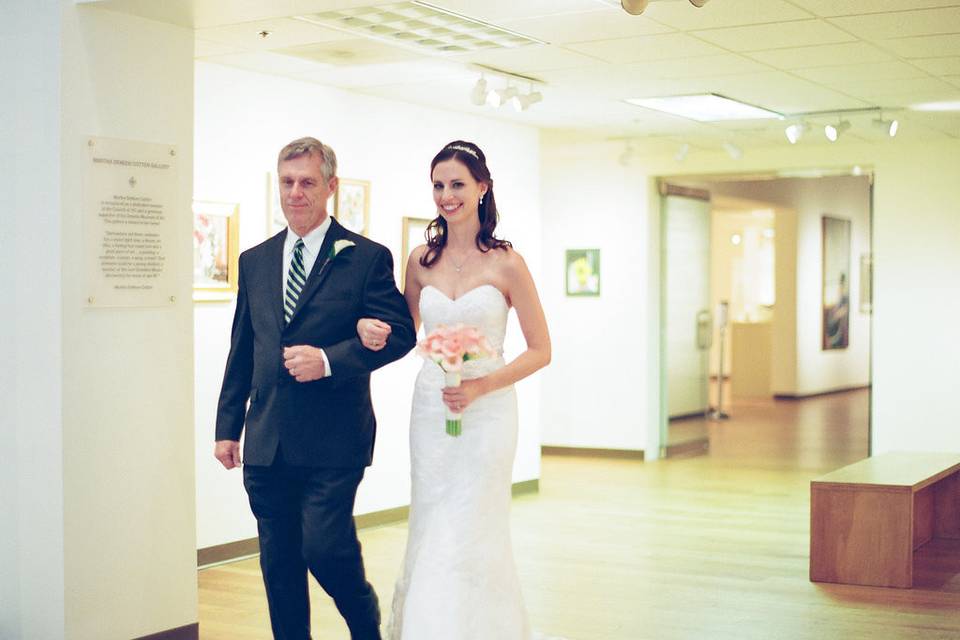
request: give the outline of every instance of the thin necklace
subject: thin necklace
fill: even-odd
[[[469,260],[473,253],[468,253],[466,257],[462,260],[459,265],[453,258],[451,253],[450,258],[451,262],[455,268],[455,271],[459,274],[464,266]]]

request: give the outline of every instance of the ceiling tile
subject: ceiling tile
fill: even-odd
[[[652,2],[643,15],[656,22],[684,31],[779,22],[812,18],[811,14],[782,0],[718,0],[698,9],[690,6],[688,2]]]
[[[732,75],[770,71],[769,67],[740,55],[731,53],[709,56],[701,56],[688,58],[658,61],[654,64],[646,63],[638,63],[619,65],[619,69],[628,73],[634,73],[652,78],[666,79],[675,78],[700,78],[714,76]]]
[[[912,9],[921,9],[952,6],[957,5],[957,0],[818,0],[791,0],[791,2],[819,16],[843,16],[900,11]]]
[[[864,42],[848,42],[850,43],[832,44],[761,51],[756,51],[745,54],[752,58],[778,68],[787,70],[804,68],[808,69],[823,66],[876,62],[893,59],[891,55],[872,45]]]
[[[927,36],[887,39],[876,44],[904,58],[929,58],[954,55],[960,55],[960,34],[950,34],[948,35]]]
[[[831,25],[819,20],[806,20],[787,23],[747,26],[692,32],[697,37],[730,50],[740,52],[837,43],[854,41],[856,38]]]
[[[687,35],[678,33],[665,34],[599,41],[567,45],[567,48],[613,63],[625,64],[668,59],[722,54],[724,51]]]
[[[502,23],[502,27],[554,44],[561,44],[647,35],[669,32],[670,28],[652,21],[644,16],[630,16],[619,10],[601,8],[597,11],[515,20]]]
[[[924,59],[917,59],[911,60],[911,63],[932,74],[940,76],[960,75],[960,56]]]
[[[354,37],[354,39],[329,42],[320,42],[275,50],[276,53],[327,65],[350,66],[392,62],[403,60],[429,59],[419,53],[376,40]]]
[[[845,83],[843,89],[844,93],[869,101],[881,106],[903,106],[920,103],[956,99],[960,98],[960,92],[952,84],[936,78],[926,77],[924,78],[902,79],[894,81],[856,81],[852,80]]]
[[[299,20],[287,18],[240,23],[201,29],[194,31],[197,38],[243,48],[247,50],[261,50],[276,49],[311,43],[349,39],[355,37],[340,31],[328,29]],[[270,36],[265,38],[258,35],[264,31],[270,32]]]
[[[548,16],[559,14],[596,10],[601,4],[596,0],[484,0],[480,3],[476,0],[429,0],[430,4],[465,16],[499,25],[504,22],[526,18]]]
[[[843,85],[851,81],[862,82],[884,81],[907,78],[928,77],[923,70],[905,62],[895,61],[877,62],[794,70],[795,74],[815,82],[832,85]]]
[[[463,95],[468,95],[477,78],[475,72],[465,69],[462,65],[441,60],[416,60],[356,66],[329,67],[296,76],[300,79],[345,88],[369,87],[402,83],[404,78],[416,78],[418,82],[430,80],[459,83],[463,90]]]
[[[715,78],[713,83],[718,93],[752,104],[785,114],[814,111],[844,109],[871,106],[863,101],[782,72],[761,73]]]
[[[538,72],[559,69],[577,68],[596,64],[597,60],[560,47],[545,45],[532,45],[527,47],[481,52],[473,52],[450,57],[456,60],[495,67],[507,71],[528,74],[534,74]]]
[[[834,18],[830,18],[829,22],[861,38],[872,40],[901,37],[928,35],[947,34],[960,32],[960,9],[953,7],[913,11],[902,11],[887,13]]]

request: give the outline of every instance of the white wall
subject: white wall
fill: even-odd
[[[64,57],[61,164],[63,173],[62,263],[63,396],[65,608],[67,636],[75,639],[137,637],[197,622],[192,408],[186,399],[193,396],[190,213],[193,97],[192,84],[193,31],[65,1],[62,47]],[[85,186],[86,139],[88,135],[176,145],[178,181],[171,212],[181,243],[169,249],[167,259],[177,275],[176,303],[160,308],[85,308],[82,204]]]
[[[434,217],[429,177],[429,161],[445,143],[458,138],[476,141],[488,156],[501,214],[501,235],[512,241],[527,261],[541,289],[545,286],[540,274],[540,151],[538,130],[492,120],[373,98],[325,87],[199,62],[196,67],[196,157],[194,194],[197,199],[239,202],[242,250],[266,239],[266,172],[275,170],[277,152],[286,142],[304,135],[314,135],[337,151],[340,176],[371,181],[371,238],[386,245],[393,253],[399,278],[402,216]],[[226,472],[211,456],[216,404],[228,347],[233,305],[204,303],[195,306],[196,436],[197,461],[198,546],[202,548],[256,536],[255,523],[248,509],[239,471]],[[374,374],[372,386],[379,427],[374,462],[359,490],[356,513],[366,513],[409,504],[408,425],[412,384],[422,360],[412,354]],[[539,380],[537,375],[519,384],[520,437],[513,481],[539,478],[540,406]],[[512,314],[506,347],[508,359],[524,348],[519,326]]]
[[[63,496],[61,298],[61,239],[60,148],[60,91],[61,57],[59,53],[61,13],[59,0],[5,1],[0,29],[0,77],[4,78],[5,96],[0,102],[0,142],[6,152],[0,155],[0,321],[3,325],[0,343],[0,449],[4,454],[0,479],[0,638],[58,638],[64,635]]]
[[[870,380],[869,364],[871,321],[870,315],[859,312],[860,255],[870,252],[870,193],[869,178],[865,176],[835,176],[816,179],[790,178],[762,181],[713,183],[709,188],[717,195],[755,199],[792,209],[795,213],[792,223],[796,231],[796,318],[795,345],[796,372],[793,384],[786,383],[790,376],[775,374],[773,392],[777,394],[801,396],[838,389],[868,385]],[[851,220],[849,348],[825,351],[821,348],[822,312],[822,239],[821,220],[824,215]],[[774,361],[775,368],[788,364],[790,357]],[[780,300],[778,295],[775,323],[780,324]],[[785,304],[784,311],[789,314],[791,308]]]
[[[562,138],[554,142],[554,135],[545,134],[541,155],[544,222],[541,292],[553,340],[553,362],[543,375],[543,445],[636,450],[644,449],[646,425],[650,410],[659,405],[659,395],[647,397],[659,374],[651,375],[649,354],[659,346],[648,341],[648,309],[643,307],[651,275],[650,250],[653,234],[658,233],[648,218],[649,185],[646,177],[616,162],[620,149],[566,143]],[[567,249],[600,248],[601,297],[566,297],[565,292],[565,253]]]
[[[603,266],[605,294],[586,309],[579,300],[552,293],[547,310],[557,345],[577,344],[562,356],[575,359],[582,368],[552,367],[544,376],[546,443],[604,447],[620,441],[623,448],[644,448],[649,456],[660,445],[654,397],[658,380],[651,364],[660,358],[656,343],[657,299],[652,293],[660,283],[656,265],[659,248],[655,227],[659,212],[649,184],[654,176],[760,172],[808,167],[871,167],[875,170],[874,237],[875,276],[872,367],[874,452],[897,449],[960,451],[960,433],[951,423],[955,382],[960,376],[960,343],[953,336],[960,311],[960,296],[954,295],[960,276],[960,232],[958,164],[960,141],[912,143],[898,138],[881,144],[796,145],[750,152],[739,163],[720,153],[693,153],[682,166],[666,156],[648,155],[626,169],[617,163],[623,144],[551,132],[543,136],[544,231],[544,257],[545,291],[560,291],[560,275],[551,273],[564,250],[590,240],[605,249]],[[635,378],[637,370],[647,370],[651,391],[619,380]],[[611,280],[632,279],[630,287],[607,287]],[[616,322],[630,328],[622,335],[610,330]],[[587,354],[601,353],[594,365]],[[590,398],[590,408],[583,408],[583,397]],[[573,421],[561,422],[564,415],[576,416]]]

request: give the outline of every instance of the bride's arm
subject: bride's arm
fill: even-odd
[[[449,405],[459,405],[464,408],[479,396],[513,384],[549,364],[551,357],[551,344],[546,320],[533,279],[522,257],[512,249],[508,249],[503,280],[509,283],[509,289],[504,291],[516,311],[527,346],[526,350],[505,366],[483,377],[463,381],[460,387],[449,387],[444,390],[444,402]]]
[[[422,245],[412,251],[407,262],[404,290],[404,296],[414,323],[414,335],[418,331],[420,326],[419,301],[422,285],[418,276],[423,268],[418,261],[426,247]],[[361,318],[357,323],[357,333],[364,347],[374,351],[378,351],[384,348],[391,332],[391,326],[377,319],[373,318]]]

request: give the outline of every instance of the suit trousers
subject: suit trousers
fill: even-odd
[[[366,577],[352,513],[358,486],[366,468],[299,467],[287,464],[279,450],[270,466],[244,466],[244,483],[258,526],[261,567],[266,590],[273,634],[277,640],[310,640],[310,612],[307,574],[308,570],[331,597],[350,630],[352,640],[379,640],[380,611],[377,597]]]

